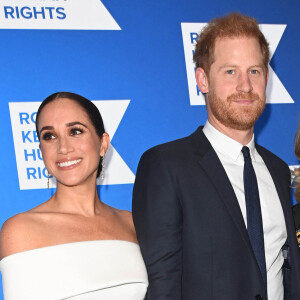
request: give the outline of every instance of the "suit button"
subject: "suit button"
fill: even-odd
[[[258,293],[255,297],[255,300],[263,300],[263,297],[259,294]]]

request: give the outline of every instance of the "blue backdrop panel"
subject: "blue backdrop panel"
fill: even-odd
[[[15,214],[29,209],[48,199],[53,194],[54,189],[47,190],[46,177],[44,188],[21,189],[15,147],[18,142],[14,136],[9,103],[39,102],[52,93],[58,91],[70,91],[81,94],[91,100],[129,100],[129,104],[119,122],[112,140],[113,147],[121,158],[115,166],[121,165],[127,170],[122,177],[99,187],[101,199],[111,205],[119,208],[131,210],[131,196],[133,185],[129,173],[135,174],[139,159],[142,153],[151,146],[188,135],[206,121],[206,108],[202,105],[191,105],[188,82],[182,30],[182,23],[206,23],[212,18],[235,10],[253,16],[262,24],[281,24],[286,26],[270,64],[292,100],[290,104],[285,98],[279,103],[269,103],[256,125],[255,132],[257,141],[285,160],[290,165],[297,165],[298,161],[293,155],[293,139],[298,124],[300,108],[299,61],[300,45],[299,35],[300,21],[300,10],[299,1],[268,0],[264,1],[255,0],[244,3],[237,0],[220,1],[186,0],[143,1],[137,0],[122,1],[112,0],[92,1],[50,0],[40,1],[36,0],[6,1],[0,4],[0,89],[2,138],[0,152],[2,159],[0,178],[1,189],[0,212],[0,226],[8,218]],[[48,10],[44,12],[46,21],[42,23],[35,22],[33,7],[42,5],[41,1],[45,7],[54,7],[52,19]],[[94,24],[86,25],[86,14],[97,12],[92,6],[99,4],[99,17]],[[82,5],[82,17],[72,18],[72,5]],[[18,19],[16,7],[20,7],[29,6],[32,16],[24,11],[25,18],[20,14]],[[14,8],[14,21],[11,15],[12,9],[4,11],[5,5]],[[46,28],[25,29],[43,24]],[[110,173],[114,170],[113,166],[108,166]],[[57,6],[64,9],[57,12]],[[37,18],[44,18],[40,13]],[[108,11],[103,10],[104,5]]]

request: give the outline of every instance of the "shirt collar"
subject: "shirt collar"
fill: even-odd
[[[215,151],[220,153],[230,158],[235,161],[239,160],[238,159],[242,154],[241,152],[243,145],[238,142],[235,140],[220,132],[207,121],[203,129],[203,131],[205,135],[211,144]],[[255,161],[255,154],[256,152],[254,140],[254,133],[250,141],[246,146],[248,147],[250,151],[251,159]]]

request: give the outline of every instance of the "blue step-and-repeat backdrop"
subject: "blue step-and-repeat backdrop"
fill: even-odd
[[[131,210],[131,195],[139,158],[145,150],[155,145],[188,135],[205,122],[207,116],[203,98],[196,85],[192,57],[195,41],[200,30],[211,18],[237,11],[256,17],[270,44],[272,58],[269,69],[268,103],[264,113],[256,125],[255,132],[257,141],[285,160],[291,166],[300,164],[293,154],[293,138],[298,125],[300,109],[300,55],[300,2],[296,0],[256,0],[244,2],[237,0],[218,1],[190,0],[126,0],[1,0],[0,5],[0,92],[1,110],[0,126],[2,133],[0,147],[1,166],[0,177],[0,226],[8,218],[15,214],[29,209],[48,199],[55,192],[55,181],[51,179],[51,188],[47,190],[47,179],[35,130],[35,116],[38,105],[46,96],[58,91],[71,91],[82,95],[95,102],[103,116],[106,128],[111,137],[112,142],[106,158],[106,178],[99,182],[100,199],[111,205],[123,209]]]

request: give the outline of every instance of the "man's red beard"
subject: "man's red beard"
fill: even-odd
[[[264,99],[262,99],[255,93],[250,92],[248,93],[239,93],[231,94],[225,101],[218,97],[212,92],[207,94],[207,98],[208,104],[213,115],[220,123],[229,128],[240,130],[247,130],[252,128],[264,109],[265,105],[266,96],[264,94]],[[232,102],[238,100],[244,100],[251,100],[255,102],[250,105],[240,105]]]

